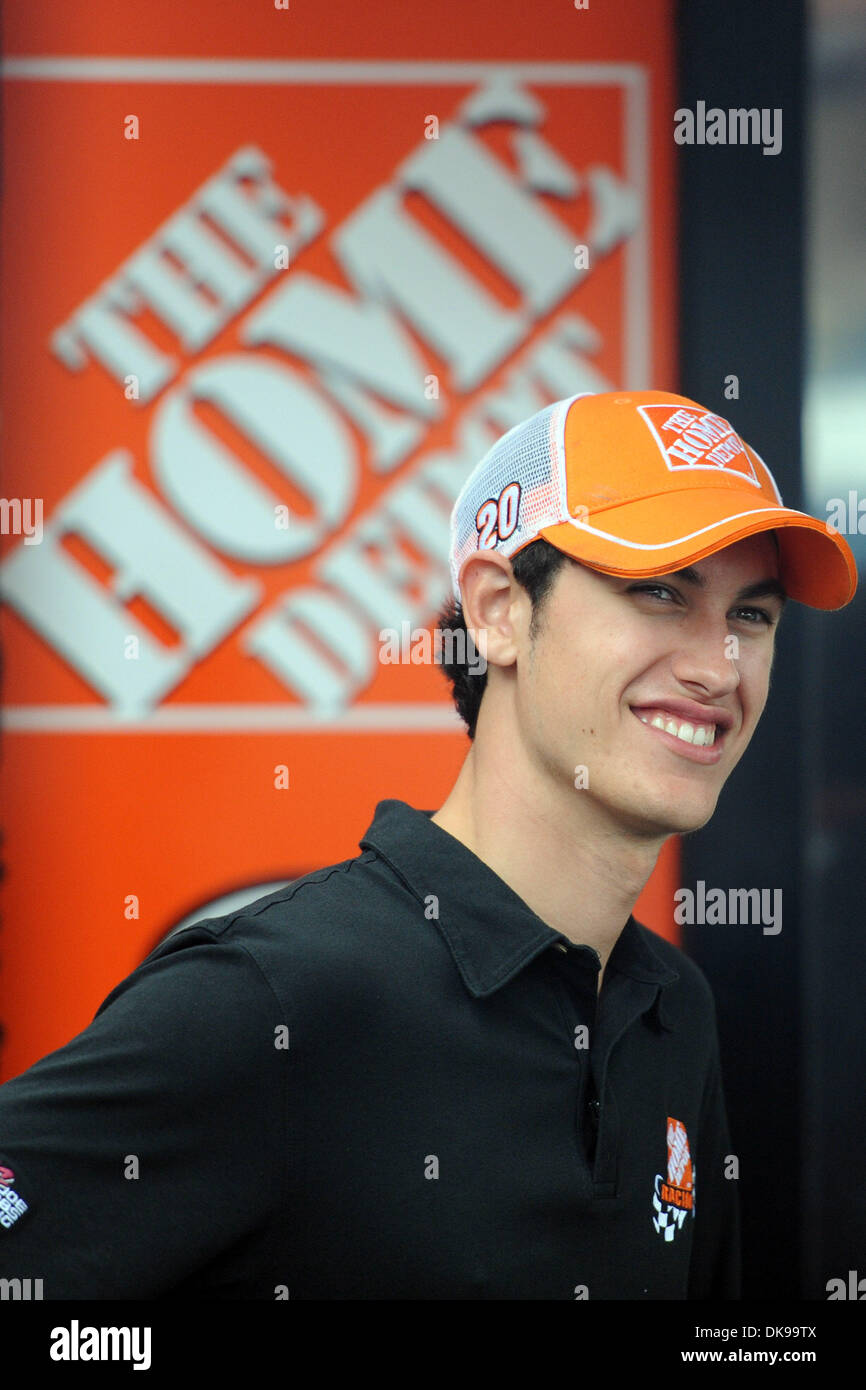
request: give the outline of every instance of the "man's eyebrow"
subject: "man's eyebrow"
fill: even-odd
[[[750,599],[762,597],[777,597],[783,606],[788,600],[788,596],[784,588],[778,579],[771,577],[766,577],[743,588],[735,597],[735,601],[740,602]],[[689,566],[675,572],[673,576],[695,586],[702,588],[706,588],[706,579],[693,567]]]
[[[774,578],[767,578],[748,586],[737,595],[737,602],[753,598],[768,597],[777,597],[783,607],[788,602],[788,596],[780,581]]]

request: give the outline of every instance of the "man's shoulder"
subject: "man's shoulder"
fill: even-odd
[[[384,971],[397,941],[406,936],[407,923],[423,921],[423,906],[372,849],[368,849],[353,857],[317,868],[265,894],[219,915],[203,916],[170,932],[154,949],[146,961],[163,961],[182,952],[189,958],[200,948],[225,948],[226,957],[249,957],[280,999],[318,986],[332,993],[363,970]]]
[[[335,910],[351,910],[353,915],[362,915],[380,906],[379,899],[394,881],[394,875],[373,850],[365,849],[355,856],[316,868],[269,892],[220,915],[203,919],[214,936],[240,931],[249,931],[257,925],[264,930],[281,930],[284,926],[301,927],[308,922],[320,927],[324,922],[333,923]]]
[[[364,871],[378,858],[372,851],[367,850],[358,855],[313,869],[303,875],[289,880],[275,889],[218,914],[203,917],[181,929],[204,928],[216,938],[249,931],[254,924],[275,929],[286,923],[297,925],[307,919],[314,919],[331,913],[338,902],[361,898],[361,906],[366,895],[375,888],[375,875]]]

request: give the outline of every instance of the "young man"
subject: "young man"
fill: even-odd
[[[620,392],[561,401],[505,435],[468,479],[451,516],[453,601],[442,622],[468,625],[488,662],[483,676],[468,662],[449,667],[473,743],[450,796],[436,813],[382,800],[356,857],[313,873],[226,917],[203,921],[172,936],[110,994],[87,1031],[0,1090],[0,1275],[44,1280],[44,1298],[541,1299],[694,1299],[738,1296],[738,1220],[711,992],[686,955],[635,922],[630,912],[668,836],[703,826],[754,731],[767,697],[776,628],[786,596],[823,609],[847,604],[857,583],[850,547],[816,520],[784,507],[765,465],[720,416],[669,392]]]

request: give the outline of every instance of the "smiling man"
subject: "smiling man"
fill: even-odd
[[[786,598],[778,579],[778,551],[767,533],[738,542],[693,566],[651,582],[598,573],[571,559],[561,567],[531,636],[533,605],[505,559],[494,551],[478,552],[462,568],[463,607],[491,666],[472,747],[450,796],[432,819],[471,848],[532,905],[542,919],[574,941],[589,944],[599,952],[602,973],[615,942],[669,835],[698,828],[711,817],[721,788],[748,745],[767,698],[776,627]]]
[[[459,637],[474,631],[487,670],[467,650],[446,668],[472,743],[450,795],[436,812],[380,800],[358,856],[314,872],[243,908],[175,932],[110,994],[85,1032],[0,1089],[0,1275],[11,1282],[39,1278],[45,1298],[474,1299],[700,1299],[739,1296],[738,1218],[711,990],[687,956],[633,920],[632,909],[668,836],[703,826],[752,736],[767,698],[776,628],[786,596],[820,608],[838,608],[852,597],[857,580],[849,546],[818,521],[784,507],[765,465],[720,416],[666,392],[580,395],[549,407],[499,440],[469,478],[452,511],[452,599],[439,621]]]
[[[465,484],[452,512],[452,599],[439,619],[444,632],[471,633],[488,664],[482,676],[466,661],[446,666],[472,744],[455,785],[433,820],[492,870],[561,941],[547,969],[564,1022],[559,1048],[574,1034],[571,1093],[575,1180],[574,1220],[587,1297],[738,1297],[739,1219],[712,1001],[706,979],[686,956],[630,916],[668,837],[704,826],[728,777],[748,747],[767,700],[778,622],[789,597],[825,610],[842,607],[856,591],[856,571],[849,545],[817,519],[784,507],[770,471],[726,420],[688,399],[662,392],[583,393],[548,407],[498,440]]]

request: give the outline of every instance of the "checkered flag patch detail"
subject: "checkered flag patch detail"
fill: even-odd
[[[656,1232],[663,1235],[665,1240],[669,1242],[673,1240],[677,1232],[682,1226],[687,1213],[684,1209],[677,1209],[667,1203],[663,1203],[658,1194],[658,1187],[661,1179],[659,1174],[655,1182],[655,1188],[653,1194],[653,1206],[656,1213],[653,1217],[653,1224]]]

